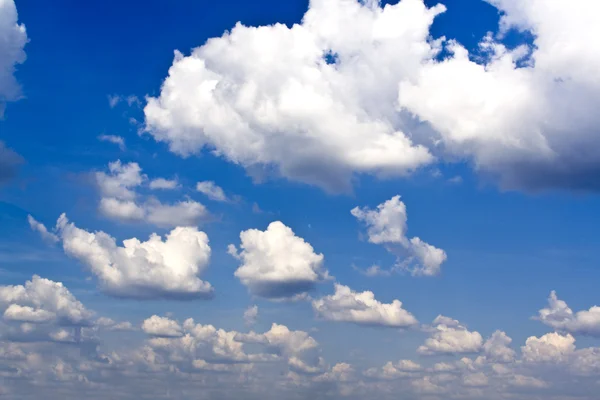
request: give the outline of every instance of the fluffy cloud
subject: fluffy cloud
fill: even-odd
[[[27,219],[30,226],[32,230],[38,232],[43,240],[53,244],[58,242],[59,240],[58,236],[51,232],[49,232],[46,226],[36,220],[30,215],[28,215]]]
[[[433,322],[434,327],[431,337],[427,339],[424,344],[418,348],[418,352],[425,355],[442,354],[449,354],[472,353],[478,352],[482,349],[483,343],[483,337],[477,332],[471,332],[457,321],[440,315]]]
[[[230,246],[230,253],[234,254],[240,261],[241,265],[235,272],[235,276],[255,295],[273,299],[292,298],[306,293],[314,288],[315,284],[328,275],[322,268],[324,256],[314,252],[313,247],[303,239],[295,235],[293,231],[281,222],[277,221],[271,223],[265,231],[254,229],[247,230],[240,233],[241,245],[241,251],[238,255],[234,246]]]
[[[202,193],[212,200],[217,201],[224,202],[228,201],[228,199],[224,192],[222,188],[217,185],[212,181],[203,181],[197,183],[196,188],[197,191]]]
[[[557,333],[549,333],[539,338],[535,337],[530,337],[526,340],[526,344],[521,349],[524,360],[530,362],[555,362],[553,363],[564,361],[575,351],[575,338],[569,334],[565,335],[561,335]]]
[[[23,63],[26,57],[24,48],[28,40],[24,24],[18,24],[18,15],[16,6],[13,0],[1,0],[0,3],[0,119],[3,115],[4,108],[6,102],[16,100],[21,97],[21,89],[14,76],[17,65]]]
[[[388,380],[418,376],[423,369],[419,364],[409,360],[401,360],[396,363],[388,362],[381,368],[371,368],[365,371],[364,375],[371,378]]]
[[[56,282],[36,276],[23,285],[9,286],[0,286],[0,308],[4,313],[4,319],[12,321],[31,323],[38,323],[54,321],[58,324],[76,326],[89,325],[93,313],[87,310],[60,282]]]
[[[216,154],[251,170],[274,166],[282,176],[334,190],[348,189],[353,174],[402,175],[438,160],[471,160],[479,171],[497,178],[503,186],[521,188],[566,187],[599,187],[595,177],[600,167],[600,158],[588,149],[597,147],[597,109],[600,102],[600,58],[587,47],[588,39],[600,36],[594,16],[600,11],[596,2],[586,1],[574,8],[569,0],[552,1],[534,0],[523,6],[515,0],[487,0],[502,13],[500,34],[514,28],[532,34],[534,43],[507,50],[500,38],[483,37],[478,58],[456,41],[430,38],[430,28],[435,17],[446,10],[441,4],[428,9],[422,0],[406,0],[383,7],[376,1],[312,0],[301,24],[248,27],[239,24],[219,38],[212,38],[186,56],[177,52],[159,97],[150,97],[145,108],[146,129],[156,140],[168,143],[172,151],[185,157],[209,148]]]
[[[410,239],[406,236],[407,228],[407,218],[406,207],[398,195],[377,206],[375,210],[366,207],[362,208],[356,207],[351,210],[351,214],[367,226],[368,242],[386,245],[390,251],[403,254],[408,257],[394,268],[409,269],[413,275],[432,276],[439,274],[441,265],[447,259],[446,252],[426,243],[416,236]],[[371,275],[382,273],[377,266],[376,269],[370,269],[366,272]]]
[[[423,65],[416,77],[400,83],[399,104],[429,123],[441,134],[444,145],[450,153],[471,157],[478,169],[497,177],[505,187],[528,188],[560,187],[575,188],[599,188],[594,177],[600,168],[600,160],[595,153],[587,151],[598,146],[597,136],[598,116],[594,111],[600,103],[600,57],[594,52],[590,52],[586,42],[588,38],[600,36],[600,29],[592,17],[600,10],[596,2],[582,1],[575,7],[569,0],[552,1],[535,0],[523,4],[514,0],[487,0],[502,12],[501,33],[513,28],[533,34],[534,44],[508,49],[490,36],[483,40],[480,48],[487,56],[484,61],[475,61],[465,48],[455,42],[447,42],[447,49],[452,55],[441,61],[431,60]]]
[[[398,299],[389,304],[385,304],[376,300],[374,294],[369,291],[360,293],[352,291],[349,287],[338,284],[335,284],[335,293],[312,302],[313,308],[318,315],[325,319],[334,321],[351,322],[363,325],[373,325],[393,327],[409,327],[417,324],[418,322],[412,314],[402,308],[402,304]]]
[[[513,361],[516,355],[514,350],[509,347],[513,340],[504,332],[500,331],[495,331],[492,335],[483,345],[483,350],[487,358],[492,361],[502,363],[508,363]]]
[[[192,200],[181,201],[173,204],[164,204],[155,198],[150,197],[142,201],[137,200],[141,196],[134,190],[148,181],[148,177],[142,173],[141,167],[136,163],[123,164],[119,160],[109,163],[108,172],[96,172],[96,180],[102,196],[99,206],[100,212],[108,217],[124,221],[145,221],[160,227],[193,226],[198,225],[209,213],[203,205]],[[175,189],[178,185],[177,181],[170,181],[161,178],[150,181],[149,189]]]
[[[179,227],[172,230],[164,239],[153,233],[146,243],[134,238],[123,241],[123,247],[119,247],[113,237],[101,231],[91,233],[77,227],[63,214],[57,222],[57,230],[62,242],[65,253],[79,260],[88,266],[91,272],[99,279],[101,288],[108,293],[121,297],[140,298],[189,298],[206,297],[212,295],[213,289],[208,282],[202,281],[199,277],[208,265],[211,252],[206,234],[191,227]]]
[[[156,140],[167,142],[172,151],[184,156],[199,152],[204,148],[214,148],[216,154],[250,169],[275,166],[281,175],[335,190],[348,190],[353,172],[393,175],[403,175],[434,160],[429,151],[403,131],[404,120],[394,107],[397,97],[397,85],[404,76],[419,67],[422,60],[431,57],[434,52],[427,42],[429,25],[444,7],[427,9],[420,0],[405,1],[382,10],[372,2],[367,5],[345,0],[327,1],[312,1],[302,23],[289,28],[281,24],[256,28],[237,25],[221,38],[212,39],[186,57],[178,52],[158,98],[149,98],[145,111],[147,129]]]
[[[587,310],[580,311],[575,313],[568,307],[567,303],[557,298],[556,291],[552,291],[548,300],[548,308],[541,309],[537,318],[545,324],[557,330],[574,334],[579,334],[595,336],[600,336],[600,307],[594,306]]]
[[[143,332],[149,335],[157,337],[179,337],[183,336],[182,327],[175,321],[168,318],[161,317],[155,315],[143,321],[142,328]]]

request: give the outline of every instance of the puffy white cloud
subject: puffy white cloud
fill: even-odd
[[[303,331],[292,331],[284,325],[273,323],[270,330],[262,334],[258,334],[254,332],[247,334],[237,334],[235,339],[242,342],[251,343],[259,343],[264,344],[276,349],[281,353],[287,355],[296,355],[305,351],[316,348],[319,344],[309,334]]]
[[[39,233],[42,239],[50,243],[57,243],[60,239],[53,233],[49,232],[45,225],[41,223],[36,220],[30,215],[28,215],[27,219],[31,229]]]
[[[182,327],[175,321],[165,317],[160,317],[154,314],[153,316],[143,321],[142,326],[143,332],[149,335],[157,337],[179,337],[183,336]]]
[[[21,97],[21,89],[14,76],[17,65],[23,63],[26,58],[24,47],[28,41],[25,26],[18,23],[18,15],[16,6],[13,0],[2,0],[0,3],[0,119],[3,115],[4,107],[6,102],[16,100]]]
[[[222,202],[227,202],[228,200],[223,189],[212,181],[203,181],[197,183],[196,188],[197,191],[200,192],[212,200]]]
[[[249,326],[253,326],[256,322],[258,315],[259,311],[257,305],[254,305],[250,307],[244,312],[244,320],[246,325]]]
[[[89,325],[93,313],[85,308],[83,304],[77,300],[63,284],[39,277],[36,275],[24,285],[6,286],[0,286],[0,308],[4,313],[4,320],[32,323],[41,323],[53,321],[58,324],[76,326],[82,326]]]
[[[75,258],[87,265],[92,273],[99,279],[101,288],[108,293],[116,296],[135,298],[190,298],[211,296],[213,289],[208,282],[202,281],[199,277],[208,265],[211,252],[206,234],[192,227],[179,227],[172,230],[164,240],[158,235],[152,234],[146,243],[134,238],[123,241],[123,247],[118,246],[114,238],[101,231],[91,233],[77,227],[63,214],[57,222],[57,229],[66,254]]]
[[[401,261],[398,267],[410,270],[413,275],[432,276],[439,274],[441,265],[447,259],[446,252],[427,243],[416,237],[410,239],[406,236],[407,228],[407,220],[406,205],[400,200],[400,196],[397,195],[377,206],[376,210],[357,207],[351,210],[351,214],[367,226],[368,242],[387,245],[388,250],[405,255],[406,259]],[[369,269],[367,273],[378,274],[383,272],[379,269]]]
[[[593,179],[600,167],[600,159],[588,149],[598,146],[597,127],[599,120],[595,110],[600,102],[600,57],[594,52],[589,52],[588,39],[600,36],[600,30],[593,17],[600,9],[596,2],[582,1],[575,6],[568,0],[551,1],[535,0],[526,4],[513,0],[488,0],[502,12],[501,28],[503,32],[513,28],[531,33],[534,37],[533,46],[522,46],[512,50],[507,49],[499,42],[489,37],[482,42],[481,48],[488,56],[485,61],[475,61],[463,46],[449,41],[447,48],[453,55],[440,62],[432,60],[422,66],[417,79],[408,79],[400,85],[399,104],[431,124],[442,136],[443,144],[450,153],[472,157],[478,169],[498,177],[504,186],[522,188],[566,187],[571,188],[598,188],[597,181]]]
[[[177,179],[167,180],[169,179],[161,178],[156,178],[151,181],[149,185],[150,189],[157,190],[171,190],[176,189],[181,186],[180,185]]]
[[[100,212],[105,216],[123,221],[144,221],[160,227],[196,226],[208,216],[208,210],[201,204],[192,200],[181,201],[171,204],[164,204],[155,198],[151,197],[142,201],[138,200],[139,196],[135,189],[148,181],[148,177],[141,173],[142,169],[137,163],[122,164],[119,160],[109,163],[109,172],[96,172],[96,180],[102,195],[99,206]],[[150,189],[172,189],[178,186],[177,181],[170,181],[160,178],[150,181],[149,185]]]
[[[353,172],[402,175],[434,160],[425,147],[413,141],[402,129],[405,122],[394,106],[397,96],[397,82],[433,53],[427,41],[429,26],[443,7],[427,9],[420,0],[405,1],[381,11],[379,7],[346,0],[312,1],[302,23],[289,28],[281,24],[256,28],[237,25],[223,37],[210,40],[187,57],[178,52],[158,98],[149,98],[145,111],[147,129],[156,140],[167,142],[173,151],[184,156],[199,152],[205,147],[214,148],[216,154],[248,168],[275,166],[283,176],[337,190],[348,189]]]
[[[548,300],[548,308],[541,309],[537,318],[545,324],[557,330],[574,334],[579,334],[595,336],[600,336],[600,307],[594,306],[587,310],[580,311],[575,313],[568,307],[567,303],[557,298],[556,291],[552,291]]]
[[[392,303],[386,304],[377,301],[373,293],[369,291],[359,293],[352,291],[349,287],[335,283],[335,293],[313,301],[312,306],[318,316],[325,319],[334,321],[349,322],[365,325],[373,325],[393,327],[408,327],[416,325],[418,322],[412,314],[402,308],[402,303],[398,300],[393,300]]]
[[[98,136],[98,140],[115,144],[123,151],[126,149],[125,140],[123,137],[115,135],[109,135],[103,134]]]
[[[240,232],[241,246],[241,251],[238,255],[234,246],[230,246],[229,252],[239,258],[241,265],[235,272],[235,276],[255,295],[273,299],[290,298],[307,293],[322,279],[327,277],[327,272],[322,269],[324,256],[314,252],[313,247],[303,239],[295,235],[293,231],[281,222],[277,221],[271,223],[265,231],[251,229]]]
[[[487,358],[495,362],[501,362],[508,363],[514,361],[516,355],[514,350],[509,347],[513,340],[504,332],[500,331],[495,331],[490,338],[487,339],[483,346],[483,350]]]
[[[560,362],[566,360],[575,350],[575,339],[571,334],[563,335],[556,333],[549,333],[538,338],[533,336],[528,338],[525,345],[521,348],[523,359],[529,362]]]
[[[132,162],[123,165],[119,159],[108,164],[109,173],[101,172],[96,172],[96,180],[103,197],[109,197],[124,200],[134,200],[137,194],[132,190],[147,180],[147,176],[141,173],[142,170],[138,163]]]
[[[187,56],[177,53],[158,97],[150,97],[145,108],[146,128],[157,141],[167,142],[173,151],[185,157],[209,148],[217,155],[251,170],[274,166],[282,176],[336,190],[348,189],[353,173],[401,175],[440,159],[447,161],[470,160],[480,172],[496,177],[503,186],[520,188],[573,187],[598,188],[597,176],[600,160],[592,149],[597,147],[598,106],[600,102],[600,58],[589,48],[589,39],[600,36],[594,16],[600,11],[596,2],[586,0],[575,6],[568,0],[551,1],[533,0],[524,5],[515,0],[487,0],[502,12],[501,30],[513,28],[532,34],[535,43],[507,50],[496,37],[481,38],[481,51],[472,55],[457,41],[430,38],[430,28],[435,17],[446,10],[441,4],[428,9],[422,0],[403,0],[394,5],[346,0],[312,0],[302,22],[289,27],[282,24],[257,27],[236,26],[221,37],[211,39]]]
[[[455,320],[439,315],[433,322],[434,328],[431,337],[427,338],[424,344],[417,349],[420,354],[431,355],[440,353],[445,354],[473,353],[481,351],[483,344],[483,337],[477,332],[472,332]]]

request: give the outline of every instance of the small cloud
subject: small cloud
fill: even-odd
[[[205,181],[201,182],[198,182],[196,188],[197,191],[202,193],[210,199],[216,201],[223,202],[227,202],[228,199],[224,192],[222,188],[217,185],[212,181]]]
[[[119,95],[107,95],[110,108],[115,108],[122,99],[121,98]]]
[[[114,135],[107,135],[103,134],[103,135],[98,136],[98,140],[105,142],[109,142],[118,145],[121,150],[123,151],[126,149],[125,140],[123,137]]]
[[[159,178],[152,180],[149,185],[150,189],[157,190],[172,190],[176,189],[180,187],[180,185],[177,179],[176,178],[171,180],[166,179],[162,178]]]
[[[31,229],[39,233],[43,240],[49,243],[54,244],[58,242],[59,240],[58,236],[48,231],[44,224],[41,223],[36,220],[30,215],[28,215],[27,219]]]

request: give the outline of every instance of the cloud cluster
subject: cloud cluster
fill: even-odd
[[[141,201],[136,189],[148,181],[148,177],[142,173],[141,167],[136,163],[132,162],[125,164],[119,160],[109,163],[108,172],[96,172],[95,177],[102,196],[99,205],[100,212],[108,217],[123,221],[145,221],[159,227],[196,226],[208,216],[208,212],[202,204],[189,199],[172,204],[164,204],[154,197],[149,197]],[[149,182],[149,189],[173,189],[177,187],[177,182],[159,178]]]
[[[406,205],[400,200],[400,196],[396,195],[373,209],[356,207],[350,213],[367,227],[368,240],[372,243],[386,245],[389,251],[405,256],[393,269],[408,269],[413,275],[424,276],[434,276],[440,274],[441,264],[447,260],[447,254],[441,249],[435,247],[423,241],[419,237],[407,238],[407,220]],[[376,267],[372,267],[367,272],[368,276],[385,272]]]
[[[211,251],[207,234],[192,227],[177,227],[167,234],[164,241],[159,235],[153,234],[144,242],[134,238],[123,241],[123,246],[118,246],[114,238],[102,231],[92,233],[79,228],[69,221],[64,214],[57,220],[57,232],[62,242],[65,253],[84,263],[99,280],[100,286],[104,291],[115,296],[133,298],[187,298],[210,297],[213,292],[212,286],[199,277],[209,264]]]
[[[422,354],[428,355],[439,354],[450,354],[473,353],[479,352],[483,345],[483,339],[480,333],[474,331],[470,331],[456,320],[440,315],[433,321],[433,327],[431,337],[428,338],[423,345],[419,347],[417,351]]]
[[[17,65],[23,63],[26,57],[24,50],[25,45],[28,41],[25,26],[18,23],[18,15],[16,6],[13,0],[2,0],[0,3],[0,118],[2,118],[6,102],[16,100],[21,97],[21,88],[14,76]]]
[[[318,316],[331,321],[350,322],[362,325],[387,326],[391,327],[404,328],[416,325],[418,322],[412,314],[402,308],[402,303],[398,300],[394,300],[389,304],[385,304],[376,300],[374,294],[369,291],[360,293],[352,291],[349,287],[338,284],[335,284],[335,294],[312,301],[312,306]]]
[[[246,286],[252,294],[271,299],[288,299],[304,295],[311,291],[318,282],[327,277],[327,271],[323,269],[324,255],[315,253],[313,247],[302,238],[296,236],[292,230],[281,222],[271,222],[265,231],[250,229],[240,233],[241,245],[239,255],[236,247],[230,244],[230,253],[240,260],[241,265],[235,272],[235,276]]]
[[[428,8],[422,0],[406,0],[383,6],[378,1],[312,0],[300,24],[249,27],[238,24],[220,37],[212,38],[186,56],[178,51],[158,97],[150,97],[145,108],[146,130],[158,141],[167,142],[172,151],[185,157],[210,148],[217,155],[251,170],[273,167],[287,178],[322,186],[329,190],[348,190],[353,174],[402,175],[437,161],[470,160],[478,171],[495,178],[503,187],[531,189],[554,187],[599,189],[596,177],[600,166],[598,154],[589,150],[597,147],[598,106],[600,102],[600,57],[588,48],[588,40],[600,35],[594,16],[600,11],[596,2],[586,1],[573,7],[569,0],[552,1],[535,0],[523,5],[514,0],[487,0],[502,13],[499,35],[482,38],[479,50],[472,54],[456,40],[431,37],[430,28],[436,16],[447,10],[443,4]],[[532,35],[533,43],[507,49],[502,43],[502,35],[512,28]]]
[[[587,310],[580,311],[575,313],[568,307],[567,303],[557,298],[556,291],[552,291],[548,300],[548,308],[541,309],[537,319],[556,330],[573,334],[580,334],[594,336],[600,336],[600,307],[594,306]]]

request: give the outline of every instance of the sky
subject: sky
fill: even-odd
[[[599,200],[600,179],[600,47],[600,4],[591,0],[430,0],[192,1],[73,1],[0,0],[0,399],[339,399],[513,399],[594,400],[600,390]]]

